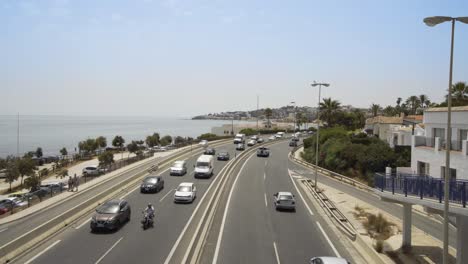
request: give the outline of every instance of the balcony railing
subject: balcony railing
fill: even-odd
[[[420,146],[435,147],[435,138],[420,136],[415,136],[415,145],[416,147]]]
[[[436,146],[436,138],[420,136],[415,136],[415,147],[423,146],[435,148]],[[452,140],[451,143],[450,149],[454,151],[462,151],[462,141],[458,140]],[[446,149],[446,140],[442,138],[439,138],[439,142],[441,150],[442,149]]]
[[[433,199],[442,204],[444,197],[444,185],[445,187],[444,179],[430,177],[426,175],[408,174],[392,174],[376,173],[374,176],[374,180],[375,188],[383,192],[390,192],[393,194],[402,194],[406,197],[409,196],[429,199]],[[460,180],[451,180],[449,184],[449,202],[460,204],[466,208],[466,204],[468,192],[468,181]]]

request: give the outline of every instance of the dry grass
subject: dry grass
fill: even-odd
[[[363,208],[356,205],[354,209],[355,209],[354,216],[359,219],[360,218],[364,218],[363,225],[366,229],[371,238],[374,238],[378,240],[385,240],[389,238],[389,237],[393,235],[393,229],[392,227],[396,225],[389,221],[380,213],[377,215],[370,213],[366,212]]]

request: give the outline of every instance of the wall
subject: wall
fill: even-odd
[[[424,112],[424,120],[426,133],[426,137],[433,137],[433,133],[432,128],[446,128],[447,124],[447,112]],[[468,129],[468,111],[461,111],[459,112],[452,112],[452,140],[458,140],[458,129]]]

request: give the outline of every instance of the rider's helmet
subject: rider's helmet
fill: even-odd
[[[148,203],[148,208],[151,208],[152,206],[152,204],[150,203]]]

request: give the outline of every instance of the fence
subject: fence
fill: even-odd
[[[435,147],[435,138],[420,136],[415,136],[415,145],[416,147],[420,146]]]
[[[392,195],[396,193],[405,195],[405,197],[410,196],[415,196],[421,199],[427,198],[436,200],[440,203],[442,203],[444,196],[444,188],[445,186],[444,179],[431,177],[426,175],[410,174],[392,174],[376,173],[374,176],[374,180],[375,188],[382,192],[387,191],[392,192]],[[464,207],[466,207],[467,196],[468,192],[468,181],[458,180],[451,180],[449,184],[449,202],[460,204]]]

